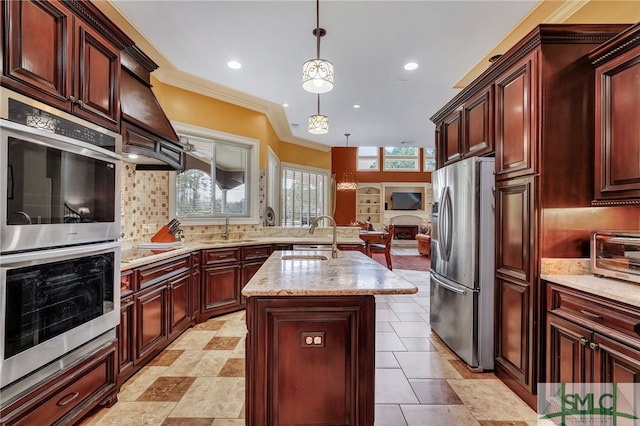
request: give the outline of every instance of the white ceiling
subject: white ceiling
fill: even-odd
[[[312,33],[316,25],[316,3],[312,0],[284,1],[219,1],[113,0],[113,4],[148,41],[178,70],[278,105],[290,104],[284,111],[292,136],[330,146],[344,146],[348,132],[350,146],[397,146],[404,142],[413,146],[434,146],[434,127],[428,118],[457,93],[453,86],[511,30],[538,2],[533,0],[487,1],[429,1],[367,0],[320,1],[320,26],[328,30],[321,42],[321,56],[335,65],[335,86],[331,92],[321,95],[321,113],[329,117],[330,131],[324,135],[312,135],[307,132],[307,118],[317,111],[317,97],[301,88],[302,63],[316,56],[316,40]],[[418,62],[419,69],[409,72],[402,67],[408,61]],[[243,64],[240,70],[229,69],[225,63],[233,59]],[[353,104],[361,104],[361,109],[354,109]]]

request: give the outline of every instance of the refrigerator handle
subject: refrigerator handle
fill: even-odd
[[[440,217],[440,229],[441,231],[439,241],[441,255],[444,260],[448,261],[450,257],[452,241],[453,226],[453,217],[451,196],[449,187],[448,186],[444,188],[440,204],[441,204]]]
[[[434,280],[437,284],[437,285],[445,289],[455,293],[460,294],[462,295],[466,293],[466,290],[455,287],[448,284],[439,279],[435,278],[432,274],[431,279]]]

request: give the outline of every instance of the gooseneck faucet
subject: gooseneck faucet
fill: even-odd
[[[313,234],[315,229],[317,226],[320,220],[325,219],[330,219],[332,223],[333,227],[332,253],[332,258],[338,258],[337,240],[336,223],[335,219],[331,216],[325,215],[320,216],[316,217],[312,220],[309,231],[310,234]]]

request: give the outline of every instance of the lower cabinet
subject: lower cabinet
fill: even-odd
[[[547,296],[548,310],[546,316],[547,341],[546,350],[546,381],[550,383],[640,383],[640,309],[596,298],[594,296],[553,284],[547,283]]]
[[[135,355],[134,364],[144,363],[161,351],[167,343],[168,339],[167,309],[168,299],[168,290],[166,282],[162,282],[141,291],[135,295],[135,310],[136,326]]]
[[[117,401],[116,375],[117,371],[117,343],[115,339],[90,355],[79,360],[64,369],[55,377],[45,383],[30,391],[23,397],[6,407],[0,415],[0,425],[63,425],[76,423],[96,405],[110,406]]]
[[[238,262],[226,265],[206,266],[202,267],[201,308],[201,316],[208,318],[212,316],[230,312],[241,308],[241,298],[239,281],[240,277],[240,265]]]

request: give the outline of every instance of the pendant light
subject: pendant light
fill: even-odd
[[[353,175],[349,170],[345,170],[341,178],[337,183],[337,191],[355,191],[357,188],[357,184],[355,179]],[[346,146],[348,149],[348,139],[351,133],[345,133],[346,139]]]
[[[313,35],[316,37],[317,45],[317,54],[315,59],[311,59],[305,62],[303,66],[303,70],[302,85],[305,90],[312,93],[325,93],[333,90],[334,74],[334,70],[332,62],[320,58],[320,38],[326,35],[326,30],[319,25],[319,0],[316,0],[316,16],[317,20],[316,27],[313,31]]]
[[[313,134],[326,134],[329,129],[329,124],[328,117],[320,114],[320,96],[318,93],[317,98],[317,114],[309,117],[308,122],[308,131]]]

